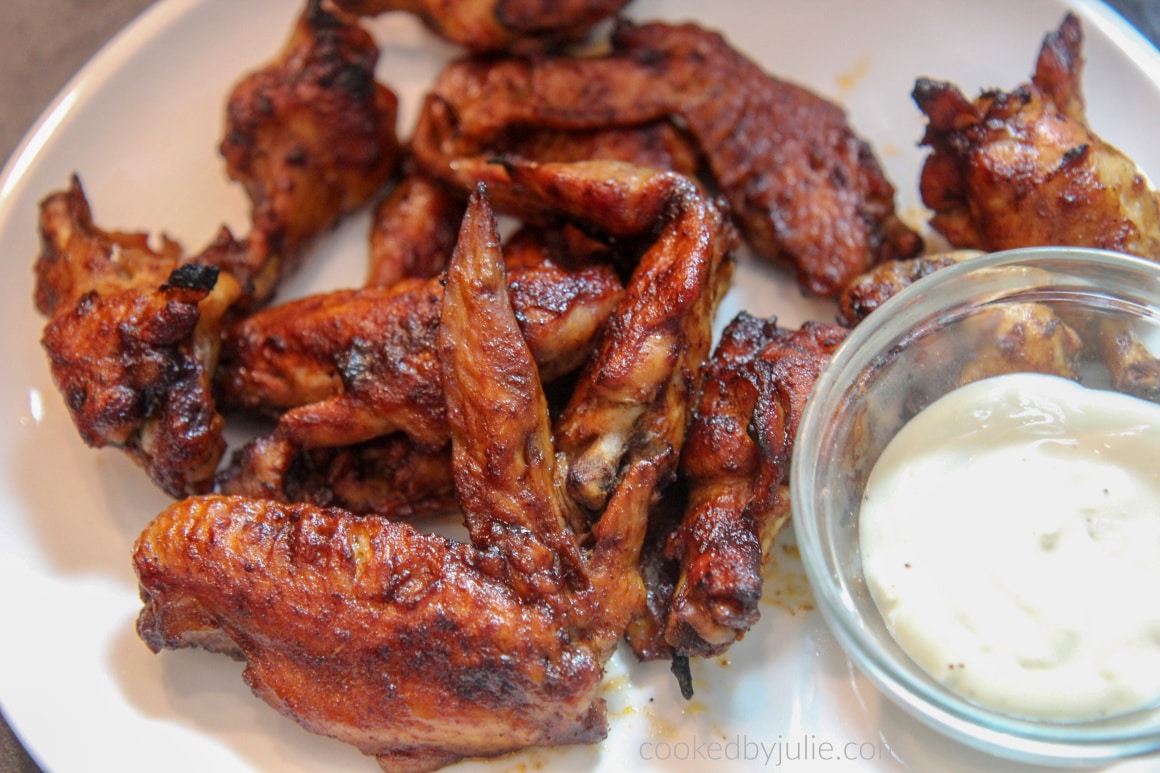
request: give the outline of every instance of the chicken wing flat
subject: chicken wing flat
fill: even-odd
[[[895,216],[893,190],[867,144],[852,131],[841,108],[800,87],[772,77],[731,47],[720,35],[693,25],[650,24],[637,26],[621,23],[612,38],[613,51],[605,57],[543,57],[460,60],[444,70],[424,104],[412,146],[421,170],[464,189],[473,184],[472,170],[459,166],[463,157],[489,154],[511,134],[529,128],[587,131],[673,119],[685,127],[707,163],[712,181],[727,199],[744,236],[759,255],[795,266],[803,288],[820,295],[834,295],[848,280],[880,260],[912,256],[922,249],[922,240]]]
[[[801,413],[814,382],[848,331],[840,326],[810,323],[797,330],[780,329],[774,320],[762,320],[743,313],[727,326],[710,362],[694,420],[681,456],[681,471],[689,490],[683,521],[669,539],[665,557],[680,564],[679,576],[665,625],[664,638],[678,655],[707,657],[720,654],[757,622],[763,585],[762,571],[774,539],[790,517],[788,487],[789,466]]]
[[[138,634],[153,651],[193,646],[234,654],[247,662],[244,677],[257,696],[313,732],[336,738],[378,758],[384,771],[429,771],[464,757],[492,756],[528,746],[597,742],[606,734],[603,703],[594,695],[603,673],[599,662],[583,645],[570,643],[560,600],[545,592],[538,601],[519,595],[508,578],[520,570],[497,551],[482,551],[384,519],[357,517],[343,511],[210,495],[180,501],[153,520],[137,540],[134,555],[144,606],[138,621]]]
[[[914,99],[929,121],[922,143],[932,149],[922,169],[920,188],[924,203],[935,212],[930,225],[946,237],[952,246],[990,251],[1029,246],[1059,245],[1104,248],[1160,260],[1160,201],[1133,162],[1090,130],[1084,115],[1081,83],[1083,34],[1079,19],[1068,13],[1058,30],[1045,37],[1032,81],[1009,92],[990,89],[971,102],[953,84],[921,78],[914,87]]]
[[[378,49],[372,37],[350,17],[327,9],[321,0],[309,0],[278,58],[239,80],[227,101],[225,134],[219,146],[230,178],[244,185],[251,202],[255,244],[264,264],[257,294],[266,296],[280,273],[299,256],[304,243],[332,226],[341,215],[366,203],[395,171],[401,152],[396,135],[397,98],[389,89],[374,80]]]
[[[74,176],[69,189],[46,196],[40,207],[41,252],[36,262],[36,306],[48,318],[41,341],[49,359],[53,379],[84,442],[93,447],[117,447],[145,469],[150,478],[173,497],[210,490],[214,470],[226,447],[221,433],[225,419],[216,411],[212,387],[224,317],[243,294],[234,276],[209,263],[227,259],[236,243],[216,241],[204,252],[187,260],[178,244],[163,237],[158,251],[151,249],[148,234],[106,231],[96,226],[79,180]]]
[[[229,329],[217,373],[222,404],[280,416],[278,433],[306,447],[345,446],[401,430],[425,447],[440,447],[448,441],[443,392],[435,349],[443,296],[441,278],[408,281],[389,288],[370,287],[308,296],[256,312]],[[582,360],[623,291],[619,280],[609,267],[592,266],[571,273],[547,264],[512,272],[514,305],[543,372],[553,377]]]
[[[596,24],[614,15],[628,4],[629,0],[334,0],[335,4],[347,11],[362,15],[373,15],[395,11],[409,12],[416,15],[432,31],[444,38],[473,51],[481,52],[507,50],[534,51],[583,40]]]

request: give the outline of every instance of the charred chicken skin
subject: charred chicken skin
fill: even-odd
[[[348,465],[384,474],[407,490],[435,497],[434,501],[414,502],[421,511],[443,505],[449,476],[439,460],[448,461],[445,449],[450,437],[436,345],[444,292],[441,279],[407,280],[391,288],[370,287],[311,296],[264,309],[229,329],[216,379],[223,405],[280,416],[274,434],[245,446],[219,480],[224,491],[296,501],[325,502],[340,489],[348,492],[334,501],[360,512],[379,511],[374,502],[404,504],[388,485],[357,484]],[[611,268],[594,266],[570,272],[546,262],[515,268],[509,277],[514,308],[543,379],[550,380],[578,368],[590,351],[599,332],[621,296],[623,287]],[[401,432],[388,455],[374,440]],[[397,469],[389,459],[401,453],[419,466]]]
[[[215,242],[202,254],[186,259],[178,244],[164,238],[158,251],[151,249],[148,234],[106,231],[96,226],[79,180],[74,177],[68,190],[52,194],[42,201],[40,211],[41,252],[36,263],[36,307],[48,317],[41,341],[49,359],[53,379],[83,440],[92,447],[118,447],[139,464],[156,484],[174,497],[208,491],[226,444],[221,434],[225,421],[215,408],[212,386],[224,317],[243,292],[237,281],[213,263],[229,261],[234,243]]]
[[[684,435],[685,414],[679,405],[699,379],[700,359],[692,355],[709,341],[709,324],[733,237],[721,217],[694,204],[695,188],[672,175],[617,175],[613,193],[591,184],[609,177],[524,166],[512,174],[532,188],[564,181],[612,204],[652,202],[660,237],[640,262],[625,293],[632,297],[656,288],[672,301],[646,331],[633,304],[620,304],[568,409],[575,417],[604,415],[602,401],[620,386],[606,381],[606,372],[640,370],[652,378],[648,393],[622,394],[634,404],[635,421],[622,423],[621,464],[602,509],[583,533],[572,531],[566,471],[573,458],[554,447],[552,425],[537,368],[512,307],[495,225],[482,190],[472,197],[448,274],[436,349],[445,390],[455,486],[472,544],[461,544],[383,519],[357,517],[341,510],[224,496],[191,497],[160,514],[137,539],[134,556],[144,603],[137,630],[152,649],[200,646],[242,657],[255,693],[311,730],[344,740],[378,759],[385,770],[427,771],[465,757],[492,756],[531,745],[595,742],[606,733],[605,707],[597,692],[605,662],[627,626],[643,610],[644,588],[637,568],[651,504],[675,467]],[[612,205],[603,226],[617,228],[631,212]],[[678,263],[692,281],[678,288],[666,282]],[[648,342],[660,335],[665,358]]]
[[[465,208],[465,199],[421,174],[410,174],[400,181],[396,188],[375,207],[370,236],[370,254],[366,285],[388,287],[408,278],[428,279],[439,275],[446,267],[454,247]]]
[[[763,585],[762,571],[772,543],[789,518],[788,475],[793,446],[804,405],[816,379],[848,331],[840,326],[810,323],[795,331],[777,327],[776,320],[761,320],[743,313],[728,325],[708,367],[696,414],[681,458],[681,471],[689,489],[684,518],[667,543],[665,556],[681,567],[664,630],[665,641],[680,655],[715,656],[744,635],[758,619]]]
[[[465,190],[471,188],[474,170],[459,163],[465,157],[490,154],[512,135],[531,128],[582,131],[634,126],[671,118],[684,126],[709,167],[706,179],[722,191],[744,236],[759,255],[794,266],[804,289],[819,295],[833,295],[850,279],[881,260],[913,256],[922,249],[922,240],[896,217],[892,189],[866,142],[853,133],[841,108],[804,89],[772,77],[728,45],[720,35],[693,25],[650,24],[637,26],[624,23],[614,32],[612,53],[602,57],[541,57],[461,60],[446,68],[426,100],[412,145],[420,170]]]
[[[420,445],[403,433],[398,432],[351,445],[307,448],[275,433],[259,436],[237,450],[229,464],[217,474],[216,489],[219,493],[290,503],[306,503],[326,507],[337,507],[361,515],[376,515],[400,519],[449,512],[455,508],[449,440],[444,446],[434,448]]]
[[[1160,260],[1160,202],[1132,161],[1101,139],[1087,126],[1081,84],[1083,34],[1079,19],[1069,13],[1058,30],[1045,37],[1032,81],[1010,92],[986,91],[972,102],[953,84],[920,78],[914,89],[914,99],[930,121],[922,143],[932,148],[921,173],[921,192],[924,203],[935,212],[930,224],[955,247],[993,251],[1026,246],[1060,245],[1105,248]]]
[[[255,271],[255,293],[260,299],[268,297],[280,273],[297,261],[306,242],[333,226],[341,215],[366,203],[395,172],[401,153],[396,133],[397,97],[373,77],[379,52],[375,41],[353,18],[331,10],[320,0],[309,0],[279,57],[238,81],[227,101],[225,134],[219,146],[230,178],[244,185],[252,205],[252,250],[261,269]]]
[[[371,253],[367,284],[388,286],[403,278],[435,276],[445,267],[450,256],[463,212],[466,191],[442,184],[418,171],[407,175],[392,193],[376,207],[371,230]],[[697,173],[701,164],[698,152],[691,140],[667,120],[635,127],[590,131],[527,130],[505,137],[491,149],[497,157],[511,157],[544,163],[561,163],[591,160],[614,160],[652,168],[672,170],[690,176]],[[504,188],[492,193],[501,199],[493,205],[507,209],[521,209],[528,215],[526,203],[504,202]],[[562,256],[568,265],[580,256],[581,251],[571,249]],[[505,259],[511,265],[511,256],[505,250]]]
[[[432,31],[444,38],[473,51],[482,52],[506,50],[533,51],[582,40],[597,23],[614,15],[628,4],[629,0],[334,0],[336,5],[349,12],[362,15],[371,15],[399,11],[415,14]]]
[[[272,415],[300,409],[304,415],[284,415],[285,430],[301,424],[303,433],[322,432],[321,426],[333,426],[335,433],[352,422],[335,411],[363,409],[390,425],[385,431],[405,430],[419,441],[446,440],[433,344],[438,328],[443,291],[440,277],[425,281],[411,280],[391,288],[361,288],[308,296],[264,309],[242,320],[228,331],[218,376],[223,403]],[[586,356],[597,333],[623,291],[615,273],[605,267],[589,267],[571,273],[549,263],[514,270],[511,278],[516,309],[546,381],[572,370]],[[354,429],[335,442],[322,442],[318,445],[337,445],[386,434],[367,425],[365,433]]]

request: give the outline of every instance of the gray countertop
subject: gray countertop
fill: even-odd
[[[97,3],[78,0],[5,0],[6,39],[0,50],[0,159],[7,159],[28,129],[64,84],[120,29],[154,0],[103,0]],[[1110,4],[1155,41],[1160,41],[1160,2],[1156,0],[1108,0]],[[40,773],[40,769],[23,750],[0,716],[0,773]]]

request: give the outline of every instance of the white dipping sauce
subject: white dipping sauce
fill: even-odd
[[[973,701],[1011,714],[1052,719],[1084,719],[1123,712],[1160,699],[1160,405],[1111,392],[1088,389],[1060,377],[1030,374],[997,376],[960,388],[931,405],[903,427],[873,468],[860,512],[860,546],[866,583],[896,640],[929,674]]]

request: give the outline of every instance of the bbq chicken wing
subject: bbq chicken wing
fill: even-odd
[[[1083,32],[1079,19],[1068,13],[1057,30],[1044,37],[1032,81],[1009,92],[987,91],[971,102],[953,85],[920,78],[913,95],[930,122],[923,142],[933,150],[924,165],[920,184],[924,202],[935,211],[931,224],[954,246],[987,251],[1053,245],[1105,248],[1160,261],[1160,195],[1150,189],[1142,174],[1127,157],[1100,139],[1087,124],[1081,79]],[[1143,396],[1160,394],[1160,361],[1126,324],[1107,320],[1094,327],[1083,320],[1064,319],[1071,336],[1096,341],[1110,380],[1119,390]],[[840,300],[840,319],[853,325],[899,289],[935,269],[970,256],[968,251],[884,264],[848,285]],[[1075,369],[1051,356],[1036,358],[1054,371]],[[1021,330],[1021,323],[1011,321],[1011,333]]]
[[[930,121],[922,142],[932,150],[924,164],[920,183],[923,202],[935,212],[930,224],[955,247],[994,251],[1019,247],[1054,245],[1097,247],[1160,260],[1160,201],[1133,162],[1094,133],[1085,120],[1080,79],[1082,67],[1082,30],[1079,19],[1069,13],[1057,31],[1048,35],[1040,52],[1033,81],[1010,92],[987,91],[971,102],[953,84],[920,78],[914,89],[914,100]]]
[[[618,307],[570,408],[579,415],[597,393],[606,366],[631,364],[664,375],[649,394],[636,396],[634,436],[606,503],[585,535],[571,531],[567,490],[556,467],[570,459],[553,447],[553,432],[541,383],[511,303],[494,222],[482,190],[472,197],[448,274],[437,345],[447,402],[455,484],[472,544],[419,533],[408,525],[331,509],[221,496],[195,497],[176,504],[158,516],[140,535],[133,553],[144,605],[137,630],[152,650],[198,645],[245,659],[245,677],[257,695],[310,730],[339,738],[378,758],[385,770],[425,771],[465,757],[493,756],[530,745],[597,742],[606,732],[605,704],[597,695],[604,664],[631,620],[643,610],[644,588],[637,568],[650,507],[680,452],[685,429],[672,402],[699,381],[700,360],[691,355],[711,333],[700,302],[670,304],[664,330],[680,330],[662,362],[629,331],[637,317],[631,307]],[[631,295],[657,286],[681,261],[699,265],[700,292],[714,299],[731,236],[720,229],[720,215],[706,219],[707,232],[670,210],[694,190],[672,181],[661,212],[661,233],[693,229],[697,238],[661,237],[655,254],[641,262],[628,287]],[[529,185],[561,178],[561,174],[534,168],[519,171]],[[632,179],[621,173],[622,194],[650,179]]]
[[[727,326],[708,366],[694,421],[681,457],[681,471],[689,491],[683,520],[669,539],[664,555],[679,565],[679,575],[664,626],[664,639],[679,656],[716,656],[747,632],[758,619],[763,583],[762,571],[773,541],[790,516],[787,482],[796,431],[807,397],[823,367],[846,335],[846,328],[810,322],[797,330],[780,329],[774,320],[762,320],[743,313]]]
[[[710,352],[712,318],[732,276],[732,248],[735,236],[727,219],[686,176],[610,161],[594,161],[569,164],[493,164],[494,175],[535,205],[556,210],[605,232],[625,239],[657,234],[639,259],[625,293],[607,324],[555,429],[557,451],[562,455],[569,494],[582,508],[599,513],[606,505],[627,457],[637,452],[665,461],[660,473],[667,475],[676,468],[671,437],[684,438],[692,396],[697,392],[702,365]]]
[[[367,287],[308,296],[261,310],[229,329],[217,377],[223,404],[281,416],[279,432],[310,446],[343,446],[400,430],[427,446],[442,446],[448,439],[435,346],[443,298],[442,279],[410,280],[390,288]],[[546,381],[578,366],[622,293],[621,283],[611,268],[595,266],[571,272],[546,263],[511,273],[513,304]]]
[[[853,280],[844,288],[838,297],[838,322],[847,327],[853,328],[891,297],[916,281],[941,269],[983,254],[977,250],[964,249],[881,263]]]
[[[425,102],[412,145],[418,165],[426,173],[467,190],[474,182],[473,170],[460,164],[464,157],[493,154],[515,134],[530,129],[585,131],[634,126],[670,119],[680,122],[710,169],[705,179],[721,189],[744,236],[759,255],[793,265],[804,288],[818,295],[834,295],[848,280],[880,260],[917,255],[922,240],[895,216],[892,190],[868,144],[854,133],[840,108],[803,88],[769,76],[715,33],[691,25],[621,24],[613,35],[613,51],[604,57],[545,57],[460,60],[445,69]]]
[[[419,173],[407,175],[394,192],[375,209],[371,233],[371,261],[367,284],[389,285],[402,278],[434,276],[447,265],[463,212],[463,193]],[[641,126],[593,131],[532,130],[516,132],[494,144],[492,150],[498,156],[509,156],[542,163],[562,163],[592,160],[614,160],[652,168],[673,170],[686,175],[696,175],[701,165],[699,154],[693,142],[669,121],[659,121]],[[505,209],[520,209],[520,203],[507,201],[502,186],[492,193],[493,205]],[[568,265],[588,250],[571,249],[556,257]],[[505,260],[511,265],[511,255],[505,249]]]
[[[606,732],[603,703],[595,696],[603,670],[594,654],[569,641],[563,598],[546,591],[538,601],[517,593],[509,577],[521,570],[498,551],[482,551],[384,519],[357,517],[343,511],[211,495],[181,501],[158,516],[138,538],[134,555],[144,606],[138,622],[139,635],[153,651],[193,646],[234,654],[247,662],[244,677],[257,696],[311,731],[339,739],[378,759],[384,771],[429,771],[464,757],[493,756],[529,746],[597,742]]]
[[[396,134],[397,99],[389,89],[374,80],[378,49],[372,37],[349,16],[328,10],[322,0],[309,0],[278,58],[244,77],[235,85],[227,101],[225,134],[219,146],[229,177],[245,186],[251,202],[256,260],[260,260],[257,295],[267,297],[280,273],[299,257],[305,242],[332,227],[341,215],[365,204],[395,172],[401,151]]]
[[[39,230],[41,250],[34,265],[36,282],[34,299],[37,311],[50,318],[60,310],[72,309],[84,296],[94,293],[101,295],[137,288],[154,288],[161,285],[183,259],[181,246],[163,236],[157,249],[151,248],[149,234],[106,231],[95,224],[92,211],[79,178],[73,174],[67,189],[50,194],[41,201],[39,212]]]
[[[506,50],[533,51],[583,40],[597,23],[614,15],[628,4],[629,0],[334,0],[336,5],[352,13],[368,15],[399,11],[415,14],[429,29],[444,38],[473,51],[482,52]]]
[[[212,485],[214,471],[226,447],[221,433],[225,421],[216,410],[212,387],[224,317],[243,295],[239,282],[213,262],[228,263],[237,243],[216,241],[204,252],[187,260],[178,244],[163,237],[158,251],[150,248],[148,234],[106,231],[96,226],[79,180],[74,176],[69,189],[46,196],[40,207],[41,252],[36,262],[36,306],[48,319],[40,341],[48,356],[53,379],[83,440],[92,447],[118,447],[143,468],[154,482],[174,497],[208,490]]]

